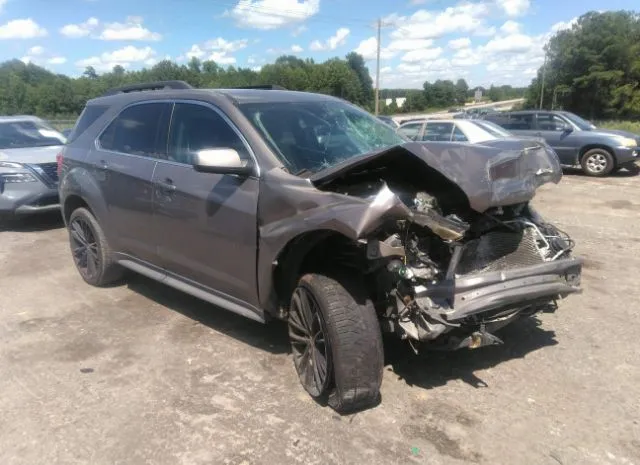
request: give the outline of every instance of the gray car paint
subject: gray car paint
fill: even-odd
[[[613,153],[619,166],[637,161],[640,154],[640,136],[626,131],[612,130],[598,128],[587,130],[581,129],[561,112],[543,111],[519,111],[517,112],[508,112],[498,115],[489,115],[484,118],[500,125],[500,119],[509,114],[520,115],[533,115],[534,128],[529,130],[507,129],[512,133],[520,135],[543,137],[552,148],[556,151],[562,164],[572,166],[580,164],[579,157],[590,147],[605,147]],[[551,114],[563,120],[571,129],[567,131],[540,130],[537,126],[537,118],[538,114]],[[631,148],[627,147],[621,147],[615,136],[624,136],[637,140],[638,147]]]
[[[37,182],[11,184],[5,184],[3,189],[0,189],[0,212],[19,215],[56,211],[60,208],[55,198],[59,194],[55,182],[39,171],[37,165],[45,163],[55,163],[57,154],[61,152],[62,146],[55,146],[0,149],[0,161],[13,162],[23,164],[24,168],[2,169],[6,171],[21,172],[27,171],[36,175]],[[39,204],[43,200],[47,200],[46,204]]]
[[[537,144],[529,145],[526,141],[511,140],[494,146],[447,143],[408,143],[380,152],[359,157],[305,179],[289,173],[235,104],[241,101],[272,99],[285,101],[334,98],[297,92],[200,90],[153,91],[153,101],[184,101],[205,102],[219,108],[242,133],[255,156],[256,174],[245,178],[199,174],[199,181],[190,168],[173,171],[174,182],[184,185],[174,203],[161,200],[157,181],[165,176],[162,171],[150,178],[146,167],[143,181],[130,189],[118,178],[109,188],[116,197],[107,200],[99,180],[104,175],[95,164],[101,159],[93,152],[97,135],[126,105],[151,100],[147,91],[95,99],[88,104],[108,104],[110,108],[65,149],[64,174],[60,186],[65,218],[70,213],[66,202],[76,196],[87,202],[101,224],[109,241],[120,254],[121,263],[190,293],[196,288],[206,290],[207,295],[244,307],[262,321],[263,308],[272,313],[277,312],[273,282],[274,267],[287,245],[309,232],[332,231],[354,240],[364,236],[382,222],[392,218],[408,218],[412,213],[388,187],[382,189],[369,199],[321,190],[317,187],[358,168],[384,160],[390,163],[397,157],[415,157],[461,187],[473,209],[483,211],[491,206],[528,200],[534,195],[536,187],[545,182],[559,182],[561,174],[552,155]],[[156,232],[148,247],[159,252],[157,259],[144,261],[132,253],[121,252],[125,245],[117,233],[128,227],[130,236],[136,235],[134,226],[117,217],[127,208],[136,226]],[[494,163],[517,159],[518,171],[510,178],[488,180],[488,170]],[[230,225],[235,220],[242,226],[223,233],[218,224]],[[134,156],[119,154],[129,167]],[[153,172],[165,162],[152,161]],[[224,305],[227,309],[238,311],[230,305]],[[187,187],[195,178],[196,186]]]

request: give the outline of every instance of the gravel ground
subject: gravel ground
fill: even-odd
[[[542,214],[567,231],[577,242],[577,254],[585,257],[584,293],[561,302],[559,311],[516,323],[500,332],[506,345],[453,353],[416,355],[399,343],[388,346],[381,405],[373,409],[343,418],[312,401],[301,389],[290,358],[285,327],[280,324],[264,326],[223,311],[138,276],[118,287],[98,290],[85,285],[73,267],[64,228],[56,217],[32,219],[0,228],[0,464],[274,464],[417,463],[440,464],[640,464],[640,354],[637,343],[640,332],[638,277],[640,266],[640,178],[621,173],[609,179],[594,179],[568,174],[558,186],[545,186],[533,202]]]

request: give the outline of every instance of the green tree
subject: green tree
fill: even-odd
[[[640,15],[634,12],[624,11],[589,12],[579,18],[577,22],[571,29],[560,31],[552,37],[546,47],[547,57],[543,102],[544,108],[550,108],[552,104],[580,114],[590,119],[609,118],[640,118]],[[543,69],[541,68],[527,91],[527,106],[536,108],[540,103]]]

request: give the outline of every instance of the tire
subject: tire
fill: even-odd
[[[113,260],[112,253],[101,227],[91,212],[84,208],[78,208],[71,213],[68,223],[69,240],[73,259],[77,269],[84,281],[93,286],[101,287],[109,285],[121,279],[124,273],[123,269]]]
[[[605,176],[611,173],[615,166],[615,162],[611,153],[604,149],[597,148],[586,151],[581,159],[581,164],[583,172],[588,176],[599,177]]]
[[[328,276],[313,273],[302,275],[293,293],[289,313],[289,333],[296,370],[303,388],[315,399],[321,402],[327,401],[328,405],[339,413],[344,414],[372,407],[379,403],[384,361],[382,337],[376,313],[360,282],[352,277],[344,277],[338,280]],[[323,354],[325,377],[321,376]],[[308,310],[303,304],[307,298]],[[302,318],[312,320],[310,324]]]

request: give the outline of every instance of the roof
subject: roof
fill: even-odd
[[[205,99],[225,97],[241,104],[250,103],[272,103],[281,102],[285,103],[323,101],[332,100],[343,101],[335,97],[317,93],[282,90],[248,89],[197,89],[171,89],[149,90],[115,94],[98,97],[88,101],[93,104],[123,102],[132,102],[166,98]]]

